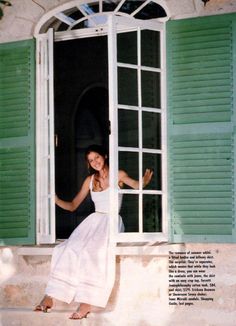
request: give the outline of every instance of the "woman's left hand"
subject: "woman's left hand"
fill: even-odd
[[[149,184],[151,180],[153,175],[153,171],[150,169],[146,169],[143,177],[143,188],[144,188]]]

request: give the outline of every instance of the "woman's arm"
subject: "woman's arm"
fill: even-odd
[[[128,175],[125,171],[121,170],[119,172],[118,178],[119,176],[119,183],[123,183],[129,186],[134,189],[139,189],[139,181],[131,178]],[[153,174],[153,171],[147,168],[142,179],[142,186],[143,188],[147,186],[150,182]]]
[[[72,212],[75,211],[86,197],[88,194],[90,189],[89,188],[91,177],[92,176],[90,176],[86,178],[80,190],[72,201],[70,202],[65,201],[58,198],[56,194],[55,199],[55,203],[60,207],[64,209]]]

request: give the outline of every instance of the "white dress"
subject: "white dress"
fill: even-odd
[[[115,255],[114,246],[109,241],[109,188],[100,192],[96,192],[92,191],[93,176],[91,176],[90,189],[92,199],[95,205],[95,212],[91,214],[74,230],[69,239],[55,247],[52,256],[50,277],[46,289],[46,294],[51,296],[59,300],[69,303],[73,301],[81,303],[86,303],[100,307],[105,307],[109,298],[115,279]],[[120,217],[120,231],[124,228]]]

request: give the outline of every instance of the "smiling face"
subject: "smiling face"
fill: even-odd
[[[96,152],[90,152],[87,156],[87,160],[91,167],[92,168],[97,171],[101,171],[105,166],[105,157]]]

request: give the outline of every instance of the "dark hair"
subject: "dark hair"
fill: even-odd
[[[109,165],[108,154],[105,148],[100,145],[94,144],[95,145],[91,145],[86,149],[85,154],[85,159],[88,160],[88,156],[91,152],[95,152],[102,156],[105,160],[105,164]],[[89,174],[97,174],[97,170],[96,172],[88,163],[88,166]]]

